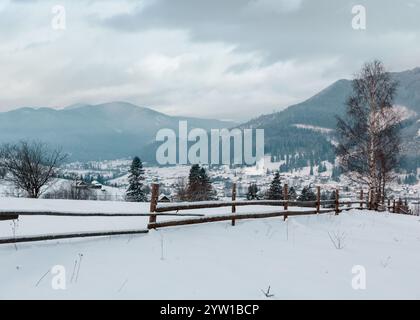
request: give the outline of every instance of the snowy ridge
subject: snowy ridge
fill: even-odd
[[[294,124],[293,126],[297,128],[303,129],[307,129],[312,130],[318,132],[327,134],[333,132],[334,130],[332,129],[321,127],[305,124]]]

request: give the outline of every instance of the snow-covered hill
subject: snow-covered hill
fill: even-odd
[[[292,217],[285,222],[280,218],[239,221],[235,227],[226,222],[158,230],[139,236],[106,237],[87,240],[67,240],[26,244],[0,246],[0,299],[18,298],[57,299],[75,298],[124,299],[196,299],[206,298],[229,299],[267,299],[263,292],[270,286],[271,299],[290,299],[294,298],[313,299],[403,299],[420,299],[420,274],[417,268],[420,264],[420,219],[416,217],[354,210],[339,216],[329,215]],[[74,228],[110,227],[145,227],[146,218],[105,218],[109,221],[81,218],[74,218],[22,217],[18,227],[21,233],[39,231],[48,229],[67,230]],[[56,265],[64,266],[66,273],[66,290],[54,290],[51,284],[55,276],[49,271]],[[351,272],[361,267],[366,271],[366,290],[354,290],[351,281],[358,275]],[[0,225],[0,232],[4,234],[13,227],[11,222],[2,221]],[[337,249],[330,237],[341,240],[342,249]],[[124,206],[124,202],[107,205]],[[97,205],[87,202],[87,206]]]

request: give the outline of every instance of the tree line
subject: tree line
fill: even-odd
[[[246,196],[247,200],[263,200],[261,199],[270,200],[285,200],[286,198],[284,192],[284,186],[282,185],[279,172],[275,172],[272,180],[268,188],[265,192],[259,189],[256,183],[251,183],[248,187],[248,191]],[[288,188],[287,197],[288,200],[309,201],[315,201],[317,197],[313,190],[310,186],[305,186],[302,190],[299,195],[293,186]]]

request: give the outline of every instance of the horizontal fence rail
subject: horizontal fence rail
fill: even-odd
[[[157,204],[155,212],[160,213],[165,212],[187,210],[198,209],[215,208],[237,206],[250,206],[254,205],[271,206],[284,206],[287,202],[288,206],[297,207],[315,207],[318,202],[316,201],[304,201],[270,200],[252,200],[250,201],[214,201],[192,202],[191,203],[185,202],[181,203],[161,204]],[[358,204],[363,202],[359,200],[354,201],[343,201],[339,203],[345,205]],[[336,200],[319,200],[320,205],[334,204]]]
[[[142,230],[129,230],[111,231],[79,232],[69,233],[55,234],[51,234],[28,236],[20,236],[4,238],[0,238],[0,244],[10,244],[28,242],[32,242],[52,240],[67,239],[75,238],[98,237],[118,235],[128,235],[145,234],[149,232],[146,228]]]
[[[326,210],[324,209],[319,212],[315,210],[307,211],[279,211],[256,213],[243,213],[224,215],[206,216],[201,218],[191,219],[175,220],[151,223],[148,226],[149,229],[154,229],[164,227],[184,225],[205,223],[210,222],[228,221],[233,219],[237,220],[246,219],[257,219],[262,218],[283,217],[305,215],[314,215],[320,213],[325,213],[334,212],[334,210]]]
[[[152,215],[163,216],[186,216],[197,217],[204,216],[204,214],[197,214],[187,213],[183,214],[179,213],[159,213],[155,214],[151,213],[110,213],[88,212],[79,212],[57,211],[37,211],[15,210],[0,211],[0,221],[2,218],[9,219],[11,218],[16,219],[20,216],[54,216],[85,217],[148,217]]]
[[[315,210],[295,211],[278,211],[255,213],[245,213],[231,214],[221,215],[207,216],[200,218],[184,219],[172,220],[160,222],[154,222],[148,224],[148,229],[154,229],[166,227],[186,225],[207,223],[210,222],[215,222],[235,220],[254,219],[268,218],[277,217],[284,217],[285,219],[290,216],[294,216],[313,215],[331,213],[335,212],[335,209],[320,209],[319,211]],[[339,207],[340,211],[345,211],[360,208],[346,207]]]
[[[9,213],[5,214],[0,214],[0,221],[13,220],[17,220],[19,216],[15,214],[12,214]]]

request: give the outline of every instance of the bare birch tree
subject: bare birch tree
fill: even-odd
[[[393,101],[397,87],[397,83],[393,81],[380,61],[374,61],[364,65],[361,71],[353,81],[353,95],[348,99],[346,119],[338,118],[337,129],[339,140],[337,152],[341,167],[351,180],[368,185],[371,205],[376,204],[384,198],[385,186],[393,177],[392,172],[396,165],[400,147],[399,134],[399,126],[401,119],[398,113],[393,106]]]

